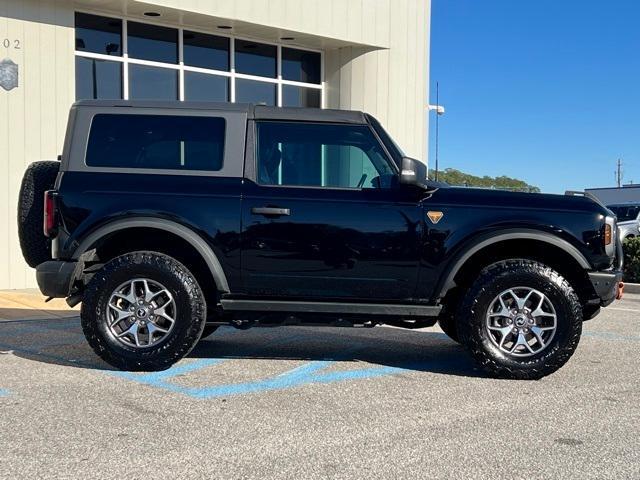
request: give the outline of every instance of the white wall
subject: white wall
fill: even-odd
[[[361,47],[346,47],[328,50],[325,55],[325,78],[327,82],[327,107],[332,108],[362,110],[376,116],[408,155],[427,162],[427,117],[425,107],[428,102],[427,94],[428,76],[430,8],[429,2],[414,0],[396,0],[387,2],[378,2],[379,8],[369,12],[366,24],[375,26],[377,38],[387,38],[389,49],[371,50]]]
[[[75,98],[74,81],[74,57],[73,11],[66,3],[40,0],[0,0],[0,59],[9,58],[19,65],[19,87],[8,91],[0,88],[0,288],[22,288],[35,286],[35,274],[23,262],[17,238],[17,222],[16,217],[18,192],[25,167],[34,160],[53,159],[61,152],[69,107]]]
[[[18,244],[16,215],[18,190],[25,167],[32,161],[55,158],[61,152],[69,107],[75,99],[74,70],[74,6],[136,16],[151,9],[161,11],[164,22],[209,28],[214,33],[219,22],[234,25],[233,33],[274,41],[283,36],[296,36],[295,44],[325,49],[325,105],[330,108],[357,109],[372,113],[385,125],[407,154],[426,161],[427,119],[424,107],[427,103],[430,0],[149,0],[142,2],[131,0],[77,0],[72,3],[66,0],[0,0],[0,59],[9,58],[19,65],[19,87],[10,91],[0,90],[0,289],[34,287],[35,273],[24,264]]]

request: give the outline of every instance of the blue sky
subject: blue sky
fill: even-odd
[[[452,167],[477,175],[507,175],[523,179],[547,192],[561,193],[565,190],[614,185],[615,161],[620,156],[624,162],[624,183],[640,183],[640,0],[432,0],[430,101],[435,104],[435,82],[440,82],[440,103],[446,107],[446,114],[440,118],[440,169]],[[431,113],[429,167],[435,168],[435,114]]]

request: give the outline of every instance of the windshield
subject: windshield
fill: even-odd
[[[367,114],[366,116],[372,126],[380,138],[391,155],[398,168],[400,168],[402,160],[404,153],[401,149],[395,142],[388,134],[384,129],[380,123],[372,116]]]
[[[640,205],[611,205],[606,208],[608,208],[615,213],[619,222],[629,221],[636,220],[640,211]]]

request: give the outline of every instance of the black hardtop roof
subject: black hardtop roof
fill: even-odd
[[[368,123],[364,112],[356,111],[309,108],[281,107],[272,107],[261,105],[219,102],[197,102],[125,100],[81,100],[74,103],[74,107],[127,107],[165,109],[212,110],[247,113],[249,119],[270,120],[286,120],[362,124]]]

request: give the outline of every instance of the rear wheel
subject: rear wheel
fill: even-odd
[[[568,282],[551,268],[534,261],[517,259],[502,261],[485,268],[464,297],[457,314],[457,329],[461,341],[487,372],[498,377],[517,379],[537,379],[552,373],[565,364],[577,348],[582,328],[582,308],[576,294]]]
[[[96,353],[109,364],[124,370],[159,370],[166,369],[189,353],[199,340],[205,326],[206,316],[206,305],[202,291],[196,280],[186,267],[171,257],[155,252],[134,252],[117,257],[106,264],[90,281],[85,292],[81,313],[83,331],[89,343]]]

